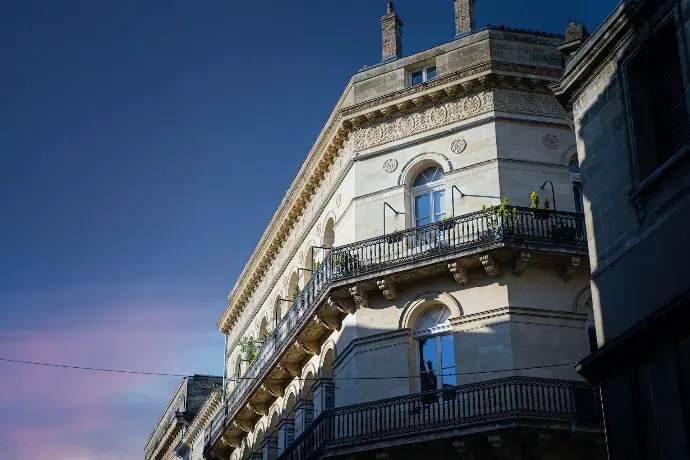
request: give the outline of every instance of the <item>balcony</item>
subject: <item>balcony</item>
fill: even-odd
[[[404,435],[403,443],[415,442],[414,436],[435,433],[434,440],[441,438],[440,430],[451,429],[454,437],[462,433],[462,429],[481,423],[491,423],[494,428],[500,426],[500,422],[512,422],[520,418],[519,426],[543,426],[545,422],[563,422],[566,430],[576,425],[582,431],[601,432],[601,415],[598,409],[598,396],[595,388],[586,383],[530,378],[509,378],[473,384],[446,388],[439,390],[333,409],[325,411],[279,456],[277,460],[306,460],[329,454],[344,454],[347,449],[363,442],[375,442],[378,449],[383,445],[391,445],[391,441]],[[269,453],[268,458],[276,458]]]
[[[205,435],[206,450],[211,450],[226,430],[233,430],[236,435],[242,434],[267,404],[280,394],[281,388],[296,375],[290,369],[300,365],[303,350],[313,354],[321,335],[319,327],[326,331],[335,327],[328,317],[338,322],[341,315],[352,312],[352,307],[330,295],[340,290],[372,278],[422,267],[436,266],[474,255],[483,254],[508,248],[564,255],[586,256],[587,252],[584,218],[583,214],[525,208],[512,208],[508,213],[480,211],[428,225],[397,232],[335,248],[328,252],[289,310],[266,341],[242,379],[206,430]],[[247,422],[240,424],[234,423],[237,419]],[[357,299],[357,288],[353,293]]]

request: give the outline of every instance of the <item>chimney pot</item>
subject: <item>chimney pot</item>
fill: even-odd
[[[472,30],[476,29],[475,4],[475,0],[454,0],[455,21],[456,31],[456,38],[466,35],[472,32]]]
[[[387,2],[387,14],[390,14],[394,12],[393,5],[393,3],[391,2]]]

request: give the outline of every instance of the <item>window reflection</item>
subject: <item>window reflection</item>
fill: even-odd
[[[446,306],[430,308],[422,313],[416,324],[415,333],[417,337],[418,353],[418,361],[421,391],[428,391],[451,387],[457,385],[454,351],[454,342],[452,332],[448,334],[450,311]]]

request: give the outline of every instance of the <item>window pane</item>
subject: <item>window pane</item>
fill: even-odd
[[[429,194],[425,193],[426,194],[420,195],[415,197],[415,217],[417,220],[426,219],[430,218],[430,207]]]
[[[437,190],[433,192],[433,201],[434,217],[434,221],[438,221],[442,219],[445,214],[445,200],[444,198],[445,194],[445,190]]]
[[[427,80],[431,80],[436,77],[436,66],[432,66],[427,69]]]
[[[419,84],[423,82],[423,72],[424,71],[421,70],[414,72],[411,73],[412,85],[414,85]]]
[[[453,335],[451,334],[440,336],[441,350],[441,370],[440,374],[442,374],[442,387],[456,386],[456,375],[454,353]]]
[[[577,183],[573,183],[573,192],[575,204],[575,211],[579,212],[583,212],[583,200],[582,193],[581,184]]]
[[[437,340],[434,336],[434,338],[422,340],[419,341],[420,363],[419,361],[420,368],[421,390],[424,391],[433,390],[437,388],[437,348],[436,344]]]

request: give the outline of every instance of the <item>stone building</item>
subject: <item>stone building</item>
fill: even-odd
[[[176,453],[184,459],[315,459],[323,456],[365,459],[461,456],[470,459],[517,458],[604,458],[603,433],[595,389],[578,374],[573,365],[590,352],[594,328],[591,306],[589,262],[575,141],[568,115],[548,88],[562,77],[564,36],[498,27],[475,29],[474,0],[455,0],[455,33],[449,6],[448,34],[455,40],[404,58],[401,22],[391,3],[382,19],[382,62],[352,76],[235,285],[217,327],[226,335],[224,396],[211,395],[181,438]],[[531,208],[533,191],[542,205]]]
[[[593,305],[597,323],[598,351],[582,361],[578,370],[590,381],[601,386],[610,459],[671,459],[690,458],[690,279],[680,265],[690,251],[687,224],[690,213],[690,184],[688,86],[690,75],[690,0],[631,0],[620,4],[590,38],[574,40],[563,78],[553,88],[563,105],[571,109],[577,142],[592,274]]]
[[[207,401],[216,388],[220,388],[223,382],[222,377],[195,375],[183,378],[160,419],[149,438],[144,448],[144,460],[157,460],[175,458],[175,450],[184,436],[188,434],[187,430],[190,424],[196,417],[198,412]]]

